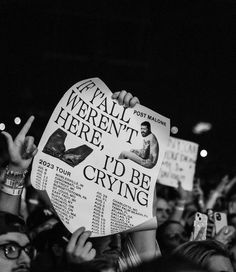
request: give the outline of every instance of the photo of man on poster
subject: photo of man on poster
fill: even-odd
[[[140,149],[132,149],[129,151],[124,151],[119,155],[119,159],[129,159],[133,161],[146,168],[153,168],[156,164],[158,159],[159,151],[159,145],[158,141],[156,137],[152,132],[151,129],[151,124],[147,121],[145,121],[141,123],[141,134],[143,138],[143,147]]]

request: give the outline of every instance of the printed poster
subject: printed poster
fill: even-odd
[[[196,162],[198,153],[198,144],[188,141],[172,137],[170,137],[168,143],[167,147],[158,178],[158,182],[165,185],[173,187],[178,187],[178,181],[182,181],[181,182],[183,189],[188,191],[192,191],[193,186],[193,182],[195,171]]]
[[[109,235],[129,230],[152,219],[152,208],[155,184],[165,152],[170,130],[170,120],[163,116],[141,105],[137,105],[133,108],[127,108],[121,105],[115,100],[111,98],[112,93],[100,78],[92,78],[76,83],[66,92],[56,107],[48,123],[40,141],[37,153],[33,161],[31,177],[32,185],[37,189],[46,191],[59,217],[69,231],[73,232],[82,226],[91,231],[93,237]]]

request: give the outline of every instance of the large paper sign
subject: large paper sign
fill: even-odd
[[[137,105],[133,108],[127,108],[111,98],[112,93],[104,83],[98,78],[91,78],[77,83],[68,90],[57,105],[48,123],[40,141],[37,154],[34,158],[31,177],[32,184],[37,189],[46,191],[58,215],[69,231],[73,232],[78,228],[82,226],[92,231],[92,236],[103,236],[128,230],[152,218],[152,207],[155,184],[169,136],[170,123],[168,119],[141,105]]]
[[[198,153],[198,144],[180,139],[172,137],[170,137],[168,144],[159,174],[158,179],[160,183],[168,186],[177,187],[180,180],[183,188],[188,191],[191,191],[193,187],[193,180],[195,171],[195,167]]]

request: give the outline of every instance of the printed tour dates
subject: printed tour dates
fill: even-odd
[[[55,168],[57,172],[58,172],[67,176],[70,176],[71,174],[72,173],[68,171],[63,169],[63,168],[57,166],[53,166],[55,165],[42,159],[40,159],[39,161],[39,165],[40,164],[51,169],[54,169]]]

